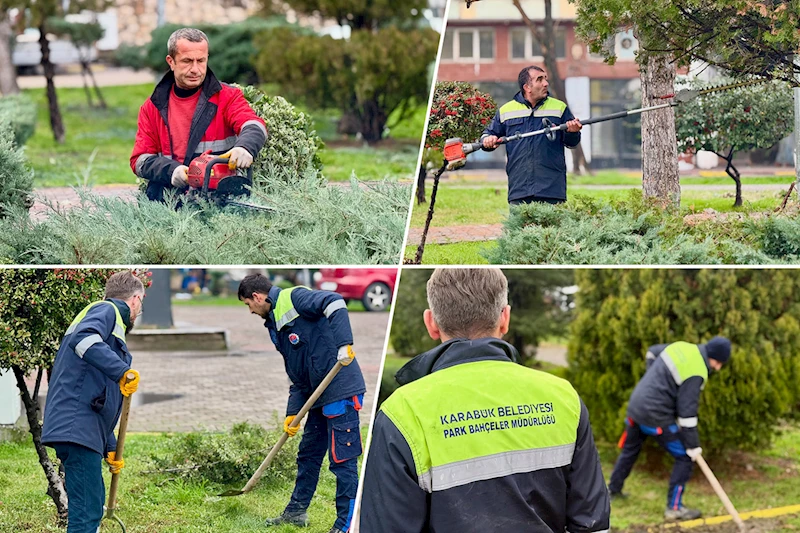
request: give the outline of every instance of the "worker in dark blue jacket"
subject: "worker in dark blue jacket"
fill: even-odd
[[[124,466],[124,460],[116,460],[116,439],[113,432],[121,413],[122,398],[136,391],[139,380],[138,372],[131,369],[132,358],[126,346],[125,335],[132,327],[141,310],[145,290],[142,282],[130,270],[114,274],[107,280],[104,300],[92,303],[78,314],[66,332],[56,356],[50,377],[42,433],[42,443],[54,448],[64,468],[66,490],[69,501],[68,533],[94,533],[99,530],[105,499],[105,489],[102,476],[102,461],[104,456],[112,473],[118,473]],[[125,375],[129,372],[136,376],[134,380],[126,383]]]
[[[622,491],[623,485],[630,472],[647,437],[652,437],[673,456],[675,460],[668,488],[665,518],[669,520],[687,520],[699,518],[702,513],[698,510],[685,507],[683,501],[685,486],[692,474],[693,462],[702,453],[697,427],[700,394],[712,371],[719,371],[730,358],[732,342],[724,337],[714,337],[708,343],[697,345],[685,342],[650,346],[646,355],[647,370],[634,389],[627,406],[626,428],[618,446],[623,449],[615,465],[608,487],[612,498],[626,498]]]
[[[344,365],[308,413],[297,459],[298,471],[294,491],[287,506],[281,515],[267,520],[267,525],[291,524],[303,526],[308,524],[307,509],[315,492],[324,456],[328,451],[331,471],[337,479],[336,500],[337,518],[329,533],[342,533],[350,529],[358,482],[358,457],[362,451],[359,423],[359,415],[366,387],[352,348],[353,340],[346,304],[341,295],[327,291],[311,290],[305,287],[282,289],[273,286],[266,276],[256,274],[245,277],[240,283],[238,296],[253,313],[263,317],[273,343],[284,359],[285,368],[291,382],[284,429],[292,437],[300,427],[289,427],[303,405],[338,361]]]
[[[519,91],[513,99],[499,108],[494,118],[481,137],[484,149],[491,151],[497,147],[499,138],[521,133],[532,132],[543,128],[545,118],[555,125],[568,124],[567,130],[555,132],[555,140],[551,141],[544,135],[528,137],[506,144],[507,157],[508,195],[509,204],[540,202],[555,204],[566,201],[566,166],[564,147],[575,148],[580,142],[582,124],[573,116],[566,103],[549,96],[547,74],[537,66],[523,68],[518,77]]]

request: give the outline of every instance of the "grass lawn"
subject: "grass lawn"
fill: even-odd
[[[153,468],[147,458],[152,454],[167,456],[169,451],[164,448],[168,440],[163,436],[150,434],[131,434],[126,442],[126,466],[120,481],[118,516],[122,519],[130,533],[183,533],[260,531],[264,529],[264,519],[281,513],[292,492],[293,480],[261,482],[250,494],[237,497],[219,498],[214,496],[225,489],[242,487],[222,487],[207,483],[175,479],[167,474],[147,474],[142,472]],[[64,532],[57,526],[54,503],[45,493],[46,481],[31,444],[2,443],[0,447],[0,531],[17,532]],[[323,533],[329,530],[335,519],[335,477],[327,470],[327,458],[321,473],[319,486],[309,509],[310,528],[300,528],[285,525],[268,530],[278,533],[300,532]],[[116,524],[104,522],[103,531],[120,531]],[[109,476],[106,472],[105,481],[108,488]]]
[[[595,171],[594,175],[581,176],[569,173],[567,181],[569,187],[585,185],[620,185],[641,186],[642,180],[642,173],[614,170]],[[700,171],[707,175],[695,176],[682,176],[680,180],[682,185],[729,185],[733,192],[735,187],[734,181],[723,172],[717,171]],[[780,175],[749,177],[741,177],[742,184],[789,184],[795,180],[792,170],[786,169],[786,175]]]
[[[477,265],[482,264],[488,264],[487,259],[481,254],[485,251],[487,252],[496,247],[496,241],[473,241],[450,244],[426,244],[424,251],[422,264],[430,265],[449,264]],[[414,259],[418,245],[408,245],[405,250],[405,259]]]
[[[715,461],[709,456],[710,466],[739,513],[756,510],[800,504],[800,425],[787,426],[771,449],[756,453],[737,453],[727,462]],[[662,522],[671,463],[659,464],[660,452],[654,452],[656,456],[651,469],[641,456],[631,475],[626,482],[624,492],[630,497],[612,502],[611,524],[612,530],[642,531],[634,526],[656,525]],[[728,514],[697,466],[692,479],[688,485],[684,498],[685,505],[702,510],[706,518]],[[600,443],[598,447],[606,481],[609,477],[619,451],[614,444]],[[782,519],[784,524],[773,531],[797,530],[800,526],[800,516],[795,515]]]
[[[417,163],[419,147],[419,141],[408,141],[400,143],[379,143],[375,146],[345,147],[327,148],[319,152],[323,165],[323,175],[331,181],[348,181],[353,173],[360,180],[377,180],[385,178],[411,180],[415,177],[415,168]]]
[[[506,186],[466,187],[456,185],[448,187],[448,183],[443,181],[440,185],[437,195],[432,227],[463,225],[503,223],[508,214]],[[782,200],[782,194],[774,190],[748,191],[743,192],[744,207],[733,209],[733,188],[729,191],[683,190],[681,197],[681,208],[698,212],[709,207],[721,212],[740,211],[759,211],[772,209],[778,207]],[[606,200],[627,198],[629,188],[614,189],[589,189],[573,186],[568,189],[568,195],[580,194]],[[410,226],[423,228],[428,209],[428,203],[418,205],[414,203]],[[430,201],[430,184],[426,190],[426,198]]]
[[[26,145],[26,156],[35,172],[35,188],[71,186],[84,182],[84,174],[88,174],[88,182],[96,185],[107,184],[134,184],[136,178],[128,165],[135,137],[139,107],[152,94],[153,84],[107,87],[101,89],[108,105],[108,109],[89,108],[82,88],[62,88],[57,91],[66,131],[66,142],[59,146],[53,139],[49,123],[49,112],[44,88],[24,91],[37,103],[38,113],[36,131]],[[328,147],[319,152],[324,164],[324,175],[331,181],[348,180],[353,172],[362,180],[381,179],[387,176],[398,179],[413,179],[418,156],[419,141],[424,121],[424,106],[417,106],[411,115],[396,125],[391,132],[392,141],[380,144],[377,148],[369,147],[348,148]],[[335,110],[308,110],[300,108],[315,118],[318,133],[326,141],[342,140],[342,136],[335,133],[335,124],[339,113]],[[90,164],[90,160],[96,148],[97,152]]]

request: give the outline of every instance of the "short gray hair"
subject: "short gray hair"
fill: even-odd
[[[137,294],[144,294],[145,290],[143,282],[132,272],[128,270],[116,273],[110,276],[106,282],[105,291],[105,298],[113,298],[126,300]]]
[[[169,57],[170,56],[174,58],[177,52],[177,41],[180,39],[185,39],[191,42],[199,42],[206,41],[208,44],[208,39],[205,33],[199,29],[191,28],[180,28],[171,34],[167,44]]]
[[[455,338],[478,338],[489,334],[496,328],[502,312],[508,302],[508,281],[499,268],[439,268],[434,271],[427,283],[427,295],[429,307],[440,330],[448,336]]]

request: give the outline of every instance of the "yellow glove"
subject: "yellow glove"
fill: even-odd
[[[295,415],[286,416],[283,426],[284,431],[291,437],[295,436],[299,430],[301,426],[290,427],[290,425],[293,421],[295,419]]]
[[[109,465],[109,471],[113,474],[119,474],[124,467],[124,459],[116,460],[115,457],[116,451],[112,451],[107,453],[106,461]]]
[[[120,390],[124,396],[129,396],[134,393],[138,389],[139,379],[139,374],[136,370],[130,369],[122,376],[119,382]],[[134,379],[126,383],[127,379],[127,375],[131,373],[135,375]]]
[[[232,170],[238,168],[247,168],[251,166],[253,162],[253,157],[245,148],[239,147],[235,147],[226,153],[219,156],[221,158],[229,158],[228,167]]]
[[[337,361],[344,366],[348,365],[355,359],[355,354],[353,350],[351,345],[347,345],[339,348],[337,357]]]

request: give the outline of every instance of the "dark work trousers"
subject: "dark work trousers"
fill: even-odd
[[[614,467],[608,487],[612,493],[620,492],[641,450],[642,445],[648,436],[652,436],[660,446],[669,452],[675,459],[667,495],[667,508],[677,509],[682,506],[682,497],[685,489],[685,485],[692,475],[693,463],[686,453],[686,449],[680,439],[677,425],[661,428],[643,426],[628,418],[626,422],[626,433],[620,441],[624,441],[621,453]]]
[[[358,458],[362,450],[358,411],[351,405],[346,407],[344,414],[327,418],[323,413],[323,408],[317,408],[309,411],[304,428],[297,458],[298,470],[295,487],[286,511],[291,512],[305,511],[309,506],[317,485],[324,457],[328,451],[330,463],[329,468],[336,478],[336,497],[337,519],[333,526],[343,531],[348,531],[352,517],[358,483]]]
[[[566,202],[566,200],[557,198],[547,197],[540,197],[533,195],[517,199],[509,202],[510,205],[515,205],[535,203],[547,203],[555,205],[560,204]]]
[[[94,451],[81,445],[66,443],[53,444],[57,456],[64,466],[66,491],[69,505],[67,533],[97,533],[103,516],[105,498],[105,489],[102,474],[102,467],[103,457]]]

